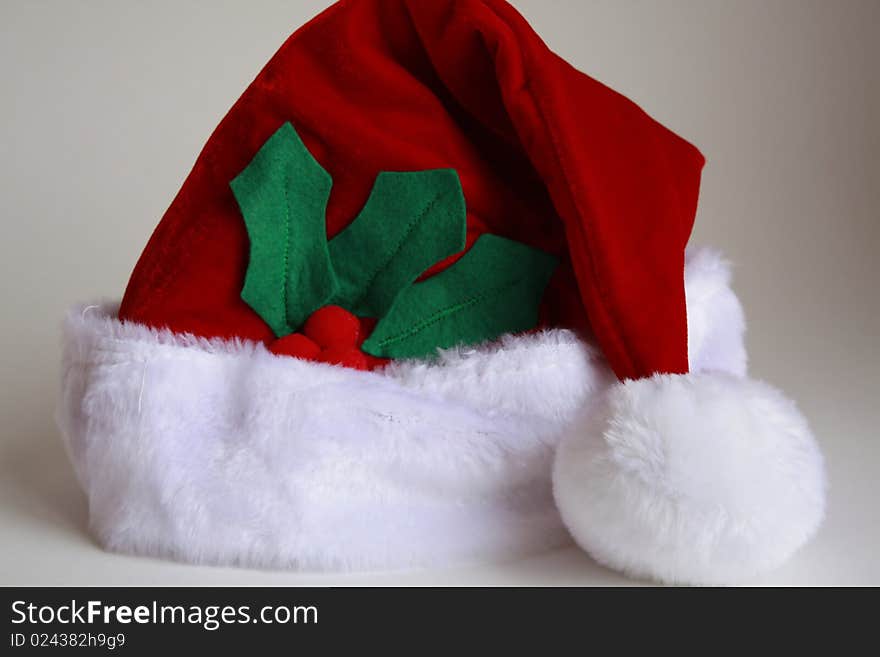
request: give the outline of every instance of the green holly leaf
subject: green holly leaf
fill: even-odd
[[[494,339],[505,333],[525,331],[534,327],[538,321],[538,307],[545,288],[557,264],[556,258],[523,244],[493,235],[483,235],[461,259],[449,268],[422,282],[413,284],[400,293],[387,315],[378,322],[374,331],[362,346],[363,351],[378,357],[397,358],[420,358],[436,354],[436,350],[462,344],[472,344]]]
[[[265,143],[250,163],[230,184],[243,215],[250,242],[249,261],[241,297],[271,328],[278,337],[294,332],[314,310],[326,304],[337,293],[338,283],[331,265],[326,236],[325,212],[332,184],[331,177],[312,156],[290,123],[284,123]]]
[[[450,169],[410,172],[382,172],[378,174],[369,198],[357,218],[331,241],[329,247],[331,260],[339,282],[339,290],[334,302],[361,316],[382,317],[392,305],[398,294],[434,264],[464,249],[466,237],[466,211],[465,200],[457,173]]]
[[[325,214],[332,184],[331,176],[313,158],[290,123],[285,123],[269,138],[250,163],[230,184],[243,215],[250,241],[250,257],[241,296],[280,338],[297,330],[316,309],[333,302],[359,315],[380,318],[375,330],[362,347],[365,352],[382,357],[423,357],[435,354],[437,349],[494,339],[504,333],[528,330],[537,324],[540,299],[557,262],[551,256],[523,244],[492,235],[483,235],[456,264],[421,283],[414,282],[428,268],[465,248],[466,206],[457,172],[448,169],[413,172],[381,172],[363,209],[351,224],[327,244]]]

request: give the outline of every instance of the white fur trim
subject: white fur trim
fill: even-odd
[[[560,545],[569,540],[553,504],[549,475],[554,448],[562,428],[596,384],[593,352],[566,330],[507,339],[496,346],[444,354],[439,364],[398,363],[385,375],[274,356],[259,345],[193,339],[116,321],[114,308],[95,307],[73,311],[66,323],[62,405],[58,417],[80,480],[88,495],[92,528],[108,549],[165,555],[189,561],[325,569],[393,567],[508,557]]]
[[[614,385],[597,399],[569,429],[558,450],[554,472],[554,493],[563,518],[576,541],[600,563],[636,576],[678,583],[732,583],[780,564],[815,533],[824,514],[825,478],[822,457],[806,422],[793,403],[767,384],[726,374],[665,375]]]
[[[170,556],[186,561],[327,569],[392,567],[501,558],[528,553],[567,542],[567,535],[552,499],[550,476],[554,451],[563,430],[590,397],[616,381],[600,354],[565,330],[502,339],[497,345],[444,351],[436,362],[397,362],[376,374],[274,356],[261,346],[238,341],[206,340],[117,321],[113,305],[74,309],[65,323],[62,393],[58,417],[75,468],[89,500],[91,526],[103,544],[114,550]],[[689,254],[686,275],[689,313],[701,319],[689,342],[692,368],[702,369],[702,359],[722,365],[737,361],[721,353],[742,351],[742,335],[714,322],[714,304],[730,295],[726,265],[712,252]]]

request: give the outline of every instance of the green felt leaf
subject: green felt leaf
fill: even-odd
[[[462,344],[472,344],[494,339],[505,333],[524,331],[535,327],[538,321],[538,307],[545,288],[557,264],[557,260],[548,254],[520,243],[492,235],[483,235],[459,261],[439,274],[408,287],[400,294],[387,315],[379,321],[370,337],[363,343],[362,350],[377,357],[400,358],[419,358],[436,354],[436,350]]]
[[[336,293],[338,284],[331,265],[326,238],[325,212],[332,184],[331,177],[312,156],[290,123],[284,123],[265,143],[250,163],[230,184],[245,220],[250,243],[250,256],[241,298],[267,322],[277,336],[281,337],[297,330],[314,310],[326,304]]]
[[[397,295],[432,265],[464,249],[466,236],[466,210],[464,197],[457,173],[452,168],[411,172],[382,172],[378,174],[369,198],[357,218],[331,241],[329,247],[331,260],[340,284],[335,302],[360,316],[382,317],[392,305]]]

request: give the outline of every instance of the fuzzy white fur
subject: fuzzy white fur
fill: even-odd
[[[112,304],[74,309],[65,323],[62,389],[58,420],[80,481],[88,496],[91,527],[104,545],[114,550],[167,556],[197,562],[319,569],[368,569],[513,557],[564,543],[569,537],[554,504],[550,479],[555,448],[565,428],[591,398],[617,381],[598,352],[565,330],[506,338],[493,345],[444,351],[436,362],[397,362],[380,372],[368,373],[272,355],[261,346],[237,341],[210,341],[117,321]],[[728,285],[728,267],[714,252],[690,252],[686,269],[692,370],[726,370],[739,376],[745,369],[742,312]]]
[[[493,347],[444,354],[441,364],[399,363],[386,374],[362,372],[272,355],[260,345],[200,341],[117,321],[111,307],[76,310],[67,320],[61,422],[80,481],[88,494],[92,529],[108,548],[131,552],[165,555],[189,561],[325,569],[397,567],[513,556],[561,544],[569,540],[554,507],[549,476],[555,443],[562,427],[594,387],[592,353],[568,331],[553,331],[506,341]]]
[[[558,449],[554,472],[554,490],[559,510],[574,539],[599,562],[633,575],[673,583],[724,584],[738,581],[781,564],[816,532],[824,513],[825,479],[822,457],[805,420],[791,401],[769,385],[722,372],[684,375],[663,375],[614,385],[596,399],[567,432]]]

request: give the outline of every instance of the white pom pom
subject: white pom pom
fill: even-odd
[[[806,422],[793,403],[775,389],[763,383],[722,374],[665,375],[614,385],[572,425],[559,447],[554,468],[554,492],[561,515],[575,540],[599,562],[628,574],[667,582],[708,584],[733,582],[779,565],[815,533],[824,515],[825,479],[822,456]]]

